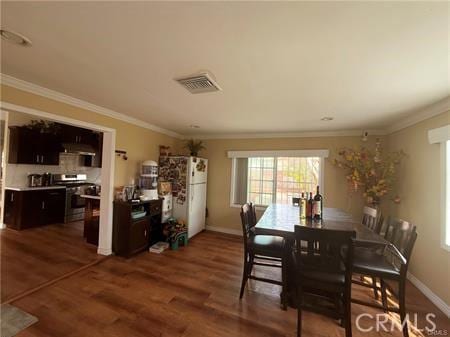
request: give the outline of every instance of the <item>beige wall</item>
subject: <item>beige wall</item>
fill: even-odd
[[[331,159],[335,157],[338,149],[344,147],[356,147],[362,145],[373,146],[374,139],[366,143],[361,143],[361,137],[322,137],[320,138],[287,138],[265,139],[221,139],[205,141],[206,150],[200,155],[209,159],[208,193],[207,204],[209,215],[207,222],[209,226],[222,227],[230,229],[240,230],[239,208],[230,208],[231,168],[231,160],[227,156],[227,150],[271,150],[330,149],[330,158],[325,160],[324,184],[324,206],[340,208],[349,212],[357,219],[361,216],[363,202],[361,197],[357,195],[349,198],[344,172],[332,165]]]
[[[418,237],[414,250],[410,268],[410,272],[448,304],[450,304],[450,253],[441,247],[441,238],[443,234],[441,230],[441,213],[440,190],[442,185],[440,168],[441,163],[440,144],[428,144],[428,130],[443,126],[450,123],[450,111],[434,117],[389,135],[387,140],[390,150],[396,150],[403,149],[408,155],[400,170],[401,179],[398,180],[398,192],[403,201],[398,205],[391,205],[390,211],[392,215],[409,221],[417,225]]]
[[[172,137],[115,119],[73,106],[19,90],[2,84],[1,89],[1,100],[6,102],[31,108],[100,125],[115,129],[116,131],[116,149],[127,150],[128,160],[126,161],[116,156],[115,175],[115,186],[127,184],[139,174],[140,164],[143,160],[151,159],[157,161],[159,156],[159,145],[167,145],[176,148],[179,141]]]

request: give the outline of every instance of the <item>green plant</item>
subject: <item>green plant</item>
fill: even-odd
[[[30,124],[25,125],[25,127],[31,130],[35,130],[40,132],[43,133],[48,133],[55,134],[59,133],[60,129],[60,125],[54,122],[51,122],[43,120],[31,120]]]
[[[372,151],[364,147],[357,150],[346,148],[339,150],[338,155],[342,158],[333,160],[333,164],[340,168],[346,169],[347,173],[346,177],[350,192],[356,192],[361,190],[366,201],[370,204],[376,205],[380,203],[382,198],[391,193],[396,179],[396,167],[400,164],[402,159],[406,156],[403,151],[399,151],[386,154],[383,154],[380,141],[377,139],[375,150]],[[401,201],[399,196],[395,195],[390,199],[396,203]]]
[[[187,148],[192,156],[197,156],[200,151],[204,149],[206,149],[203,142],[204,141],[191,139],[185,142],[185,146],[183,147]]]

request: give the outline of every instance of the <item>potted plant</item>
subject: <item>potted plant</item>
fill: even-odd
[[[199,152],[205,148],[203,141],[199,140],[189,139],[191,140],[187,140],[184,147],[188,149],[190,151],[190,155],[196,157],[197,157]]]
[[[363,196],[368,204],[376,208],[384,197],[391,193],[396,179],[396,168],[406,154],[402,151],[394,152],[386,154],[382,154],[381,143],[377,138],[375,150],[372,151],[364,147],[357,150],[347,148],[341,149],[337,154],[341,157],[333,161],[334,165],[347,171],[346,177],[350,192],[362,191]],[[392,195],[391,200],[396,203],[400,203],[400,197],[397,195]]]
[[[41,133],[53,134],[55,135],[59,133],[60,131],[60,125],[54,122],[47,121],[43,120],[31,120],[31,122],[27,125],[25,125],[26,128],[33,131],[37,131]]]

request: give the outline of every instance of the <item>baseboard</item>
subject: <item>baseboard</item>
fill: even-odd
[[[439,297],[423,283],[417,278],[415,276],[408,272],[407,279],[414,285],[434,304],[449,318],[450,318],[450,306],[444,301]]]
[[[107,256],[112,255],[112,250],[110,249],[100,248],[100,246],[97,250],[97,254]]]
[[[210,226],[206,226],[206,230],[229,234],[240,236],[242,236],[242,231],[240,230],[228,228],[222,227]]]

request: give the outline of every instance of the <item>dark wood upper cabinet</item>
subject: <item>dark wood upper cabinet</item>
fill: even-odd
[[[103,134],[89,130],[72,126],[60,124],[58,132],[54,134],[42,132],[25,127],[15,126],[10,127],[9,156],[8,162],[14,164],[56,165],[59,165],[59,154],[64,151],[63,143],[75,143],[88,145],[92,147],[96,154],[95,156],[84,156],[84,166],[95,167],[102,167],[102,161]]]
[[[9,153],[9,163],[20,164],[54,165],[59,165],[59,154],[61,151],[61,144],[59,134],[43,133],[37,130],[32,130],[25,127],[20,127],[14,126],[9,128],[10,130]]]
[[[63,124],[59,124],[60,128],[61,136],[62,143],[69,143],[88,144],[94,146],[96,145],[96,139],[95,134],[93,131],[86,129],[68,125]]]

